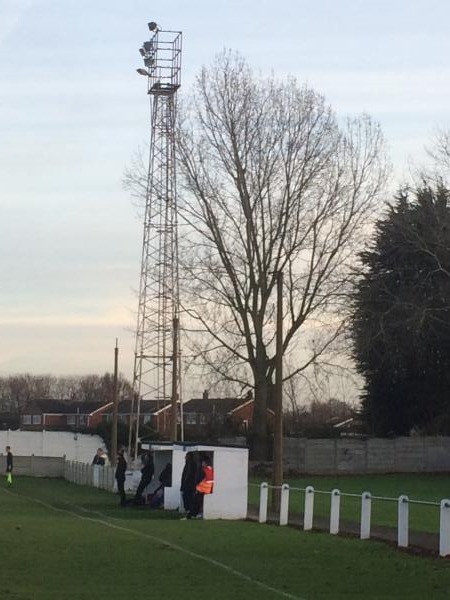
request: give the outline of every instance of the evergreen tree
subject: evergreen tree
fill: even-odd
[[[356,288],[352,326],[354,354],[358,369],[365,379],[365,390],[363,398],[363,415],[369,431],[378,435],[397,434],[408,434],[412,428],[428,430],[448,412],[450,381],[450,193],[442,186],[432,187],[425,185],[410,196],[401,193],[385,218],[377,223],[373,249],[360,255],[365,271]]]

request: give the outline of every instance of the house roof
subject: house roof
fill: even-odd
[[[37,399],[27,403],[22,410],[22,414],[72,414],[89,415],[105,405],[105,403],[99,402],[81,402],[67,401],[56,399]]]
[[[183,409],[184,413],[192,412],[209,414],[213,413],[228,414],[243,405],[249,402],[249,398],[195,398],[188,401],[183,404]]]
[[[166,407],[171,405],[171,401],[145,400],[141,400],[140,405],[140,414],[153,414]],[[118,409],[118,413],[122,415],[130,414],[132,407],[132,400],[123,400],[119,402]],[[104,414],[108,415],[113,413],[113,406],[112,404],[105,410]],[[136,404],[134,407],[134,413],[136,410]]]

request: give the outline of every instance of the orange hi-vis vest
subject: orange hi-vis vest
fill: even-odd
[[[211,494],[213,490],[214,478],[214,469],[210,466],[203,467],[204,477],[196,487],[197,491],[204,494]]]

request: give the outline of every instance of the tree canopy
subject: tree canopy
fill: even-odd
[[[285,376],[290,378],[315,362],[327,351],[342,331],[342,308],[353,256],[364,236],[364,226],[373,215],[387,173],[381,130],[367,115],[339,123],[333,111],[315,91],[290,79],[283,81],[255,76],[243,58],[226,51],[209,67],[204,68],[197,79],[193,102],[187,111],[179,140],[182,191],[180,213],[184,222],[181,258],[182,288],[188,299],[184,307],[202,333],[197,339],[196,352],[219,376],[255,388],[254,434],[264,437],[266,414],[275,367],[274,318],[277,272],[284,272],[283,309],[283,354],[297,351]]]
[[[340,121],[321,95],[291,78],[282,81],[256,75],[241,56],[225,50],[210,66],[203,68],[196,80],[191,100],[184,103],[177,142],[179,172],[179,262],[182,328],[190,330],[188,355],[195,356],[197,365],[242,389],[253,387],[255,400],[253,430],[257,448],[254,455],[263,458],[266,435],[266,415],[270,402],[276,362],[275,333],[276,281],[279,273],[283,272],[283,354],[285,358],[285,378],[294,377],[319,361],[339,339],[343,330],[343,308],[349,285],[352,259],[364,242],[365,226],[377,208],[388,170],[380,127],[366,115]],[[126,173],[126,186],[137,196],[145,189],[147,178],[137,162],[135,168]]]
[[[358,370],[365,377],[365,389],[363,399],[363,414],[369,430],[377,435],[396,434],[407,434],[413,429],[430,429],[448,410],[450,382],[450,193],[442,186],[425,184],[411,193],[401,193],[384,218],[378,222],[372,249],[361,254],[364,273],[356,286],[352,327],[355,358]]]

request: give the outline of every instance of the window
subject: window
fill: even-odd
[[[75,415],[68,415],[67,418],[67,424],[70,425],[75,425],[76,421]]]
[[[31,419],[31,415],[23,415],[23,419],[22,421],[24,425],[30,425],[32,421]]]
[[[80,415],[79,418],[79,424],[82,425],[86,425],[86,415]]]
[[[200,424],[206,424],[207,420],[206,418],[206,414],[200,414]]]
[[[42,421],[42,419],[41,415],[33,415],[32,417],[32,421],[33,425],[40,425]]]
[[[186,413],[185,416],[185,421],[187,425],[195,425],[197,421],[196,417],[196,413],[192,413]]]

